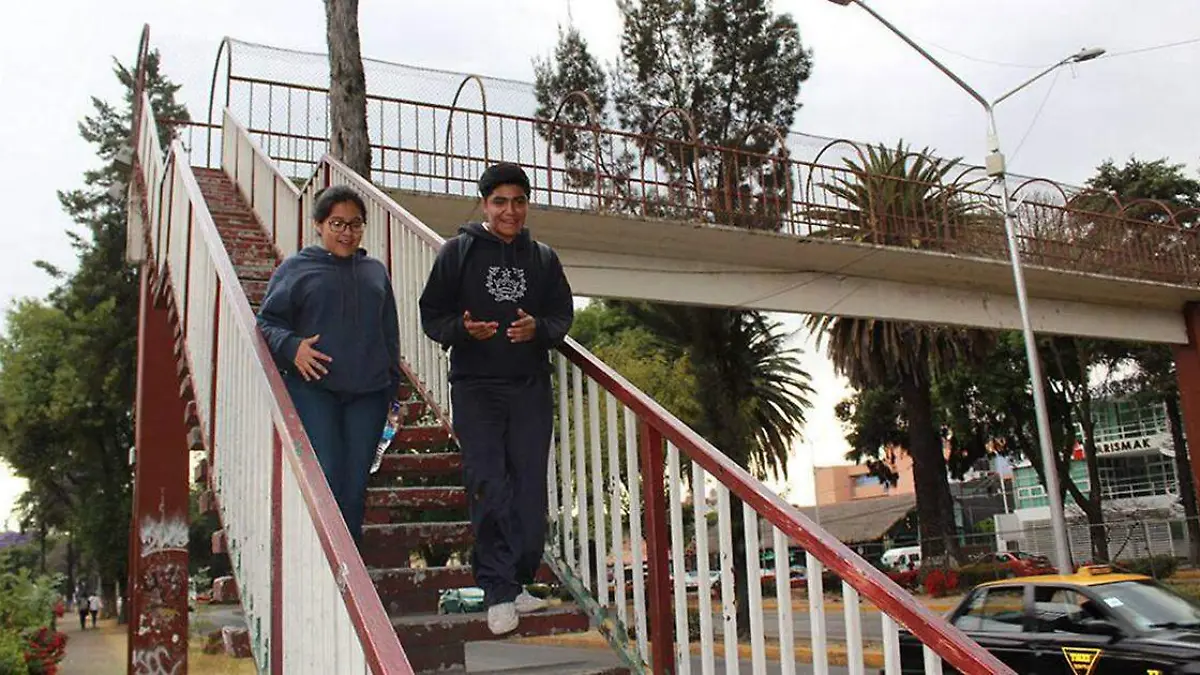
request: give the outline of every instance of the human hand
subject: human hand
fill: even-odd
[[[324,364],[332,362],[332,358],[314,348],[320,338],[319,334],[302,340],[294,358],[294,363],[297,369],[306,381],[318,380],[329,371]]]
[[[498,322],[475,321],[472,317],[470,311],[465,311],[463,315],[464,326],[471,337],[476,340],[487,340],[494,336],[498,329]]]
[[[512,342],[517,343],[529,342],[534,339],[536,332],[536,319],[525,312],[518,307],[517,313],[519,317],[517,321],[513,322],[507,330],[507,335]]]

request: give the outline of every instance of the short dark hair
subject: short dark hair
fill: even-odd
[[[515,185],[521,187],[527,198],[531,192],[531,185],[528,176],[520,166],[513,163],[503,162],[488,167],[479,178],[478,183],[479,192],[484,199],[490,196],[495,189],[502,185]]]
[[[365,203],[361,196],[347,185],[334,185],[318,191],[315,195],[315,200],[312,212],[314,222],[323,222],[329,217],[336,204],[350,202],[357,206],[365,220],[367,212]]]

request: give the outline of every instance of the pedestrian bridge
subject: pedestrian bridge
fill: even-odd
[[[913,169],[924,158],[912,152],[888,172],[866,171],[872,150],[860,144],[786,134],[764,125],[748,126],[738,148],[714,147],[700,143],[685,112],[665,110],[652,128],[638,132],[605,128],[586,95],[576,92],[560,101],[554,120],[535,119],[532,87],[519,83],[378,63],[366,106],[374,153],[372,181],[442,237],[450,235],[466,220],[479,217],[474,181],[490,161],[513,161],[525,167],[535,187],[530,224],[535,236],[559,250],[574,288],[583,295],[1012,329],[1021,326],[996,187],[975,166],[948,162],[935,182]],[[1200,298],[1200,235],[1190,227],[1200,214],[1176,211],[1170,205],[1070,188],[1049,180],[1021,178],[1009,183],[1035,330],[1053,333],[1168,343],[1187,342],[1181,309]],[[231,40],[219,58],[228,59],[224,100],[215,92],[209,124],[189,127],[189,146],[207,150],[209,165],[220,142],[220,104],[228,104],[268,155],[290,176],[305,178],[328,147],[324,55],[287,54],[291,60],[311,59],[310,68],[264,69],[279,52]]]

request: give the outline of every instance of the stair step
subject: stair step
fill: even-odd
[[[589,617],[574,604],[564,604],[531,614],[521,615],[518,629],[502,636],[495,636],[488,630],[486,613],[452,614],[431,614],[396,617],[391,621],[406,651],[443,644],[561,634],[587,631],[590,627]]]
[[[474,575],[471,567],[463,565],[438,567],[373,569],[369,571],[370,576],[381,596],[386,595],[403,595],[425,590],[435,590],[439,592],[448,589],[470,587],[475,585]],[[542,564],[536,575],[536,581],[542,583],[556,583],[557,580],[548,565]]]
[[[453,509],[466,507],[466,497],[465,488],[460,486],[437,487],[374,487],[367,490],[366,507],[392,509],[404,508],[425,509]]]
[[[451,433],[442,426],[420,426],[418,427],[403,427],[398,430],[390,446],[390,450],[419,449],[425,449],[438,447],[452,442],[453,438]]]
[[[388,524],[367,524],[363,526],[362,556],[367,566],[375,568],[391,568],[407,566],[409,562],[409,551],[416,549],[422,545],[467,546],[474,542],[470,523],[465,521]]]
[[[420,454],[404,453],[389,453],[385,455],[377,475],[397,475],[403,477],[452,475],[462,472],[462,455],[456,451],[446,453],[424,453]]]

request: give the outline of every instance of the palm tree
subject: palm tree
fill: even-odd
[[[925,560],[938,553],[930,545],[941,540],[944,553],[959,558],[942,438],[934,414],[932,388],[937,372],[979,352],[988,335],[980,331],[883,320],[830,316],[811,316],[807,326],[818,334],[837,370],[857,388],[894,388],[900,395],[906,418]],[[958,166],[957,160],[939,160],[926,151],[911,154],[901,141],[895,148],[871,147],[863,161],[846,160],[847,173],[819,186],[838,199],[839,208],[812,209],[807,216],[828,225],[825,235],[873,244],[962,251],[989,220],[978,212],[978,205],[965,198],[960,187],[945,185],[946,176]]]

